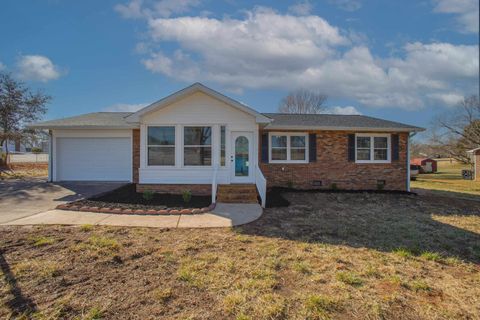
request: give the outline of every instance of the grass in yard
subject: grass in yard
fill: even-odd
[[[426,189],[439,191],[459,193],[468,196],[480,196],[480,181],[465,180],[462,178],[461,173],[462,169],[472,170],[471,166],[460,163],[454,160],[450,161],[450,159],[438,159],[437,166],[438,164],[437,173],[425,174],[419,174],[416,181],[411,181],[411,188]]]
[[[423,196],[380,194],[289,193],[285,195],[291,203],[290,207],[267,209],[261,219],[240,228],[208,229],[190,229],[122,228],[98,226],[87,231],[77,227],[56,226],[40,227],[1,227],[0,256],[5,260],[0,265],[0,318],[48,319],[124,319],[128,318],[201,319],[403,319],[475,319],[480,317],[480,208],[473,206],[474,200],[446,198],[434,195]],[[54,244],[35,246],[31,242],[42,238],[55,239]],[[22,310],[22,302],[29,299],[33,302],[35,311]]]

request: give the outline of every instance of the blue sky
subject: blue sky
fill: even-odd
[[[197,81],[212,87],[263,112],[275,112],[281,98],[297,87],[328,94],[329,113],[360,113],[427,127],[433,115],[450,110],[463,96],[478,93],[479,87],[478,36],[478,0],[375,1],[350,0],[294,1],[132,0],[37,1],[5,0],[0,6],[0,20],[5,27],[0,29],[0,69],[53,96],[46,119],[50,119],[103,110],[133,110]]]

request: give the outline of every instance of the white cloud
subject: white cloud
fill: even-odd
[[[362,113],[358,111],[355,107],[351,106],[347,106],[343,107],[339,106],[333,106],[335,107],[330,107],[324,112],[323,113],[329,114],[348,115],[361,115]]]
[[[133,0],[126,4],[118,4],[113,8],[123,17],[129,19],[143,18],[144,14],[142,8],[143,0]]]
[[[460,31],[467,33],[479,33],[479,0],[434,0],[435,5],[434,12],[448,14],[452,14],[456,15],[456,22],[458,23]]]
[[[200,5],[200,0],[161,0],[157,1],[153,0],[132,0],[125,4],[117,4],[114,8],[122,17],[130,19],[165,17],[163,18],[169,17],[174,14],[184,13],[187,12],[192,8]]]
[[[359,10],[362,6],[362,4],[360,0],[329,0],[330,3],[334,5],[343,10],[348,11],[354,11]]]
[[[307,0],[305,0],[305,1],[297,3],[288,7],[288,11],[292,13],[293,14],[302,16],[303,15],[309,15],[311,12],[313,8],[313,5]]]
[[[134,104],[130,104],[118,103],[120,104],[115,104],[111,106],[104,108],[103,111],[112,112],[135,112],[149,105],[149,103]]]
[[[38,55],[22,55],[17,62],[18,74],[19,78],[26,80],[31,80],[45,82],[59,78],[61,76],[61,72],[58,66],[55,66],[50,59],[44,56]]]
[[[478,88],[479,76],[478,45],[455,45],[447,43],[407,43],[395,56],[388,58],[374,57],[365,43],[332,25],[318,16],[297,16],[279,13],[267,8],[257,8],[246,12],[244,19],[195,17],[159,18],[148,19],[149,37],[146,41],[148,50],[142,62],[148,70],[185,82],[206,81],[220,84],[225,88],[239,92],[243,89],[278,88],[290,90],[298,88],[318,90],[330,96],[353,99],[367,106],[378,107],[401,107],[407,109],[415,109],[427,105],[450,104],[454,96],[469,94]],[[167,41],[175,43],[179,48],[172,53],[153,50]]]

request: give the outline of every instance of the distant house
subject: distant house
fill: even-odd
[[[53,181],[72,180],[129,181],[137,184],[137,191],[151,190],[156,192],[179,193],[187,188],[194,194],[211,194],[214,203],[217,184],[244,186],[249,184],[255,194],[255,186],[264,205],[267,187],[282,186],[292,186],[299,189],[334,188],[363,190],[381,188],[387,190],[408,190],[410,181],[408,147],[410,133],[425,130],[414,126],[360,115],[296,114],[260,113],[240,102],[230,98],[197,82],[134,113],[122,112],[101,112],[32,124],[29,129],[50,129],[51,148],[49,178]]]
[[[437,172],[437,161],[433,159],[429,158],[415,158],[411,160],[411,164],[413,165],[417,165],[421,167],[420,173],[433,173]]]

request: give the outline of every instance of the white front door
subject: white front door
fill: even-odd
[[[253,134],[250,132],[231,132],[231,154],[230,158],[231,164],[230,166],[231,170],[231,183],[249,183],[253,182]]]

